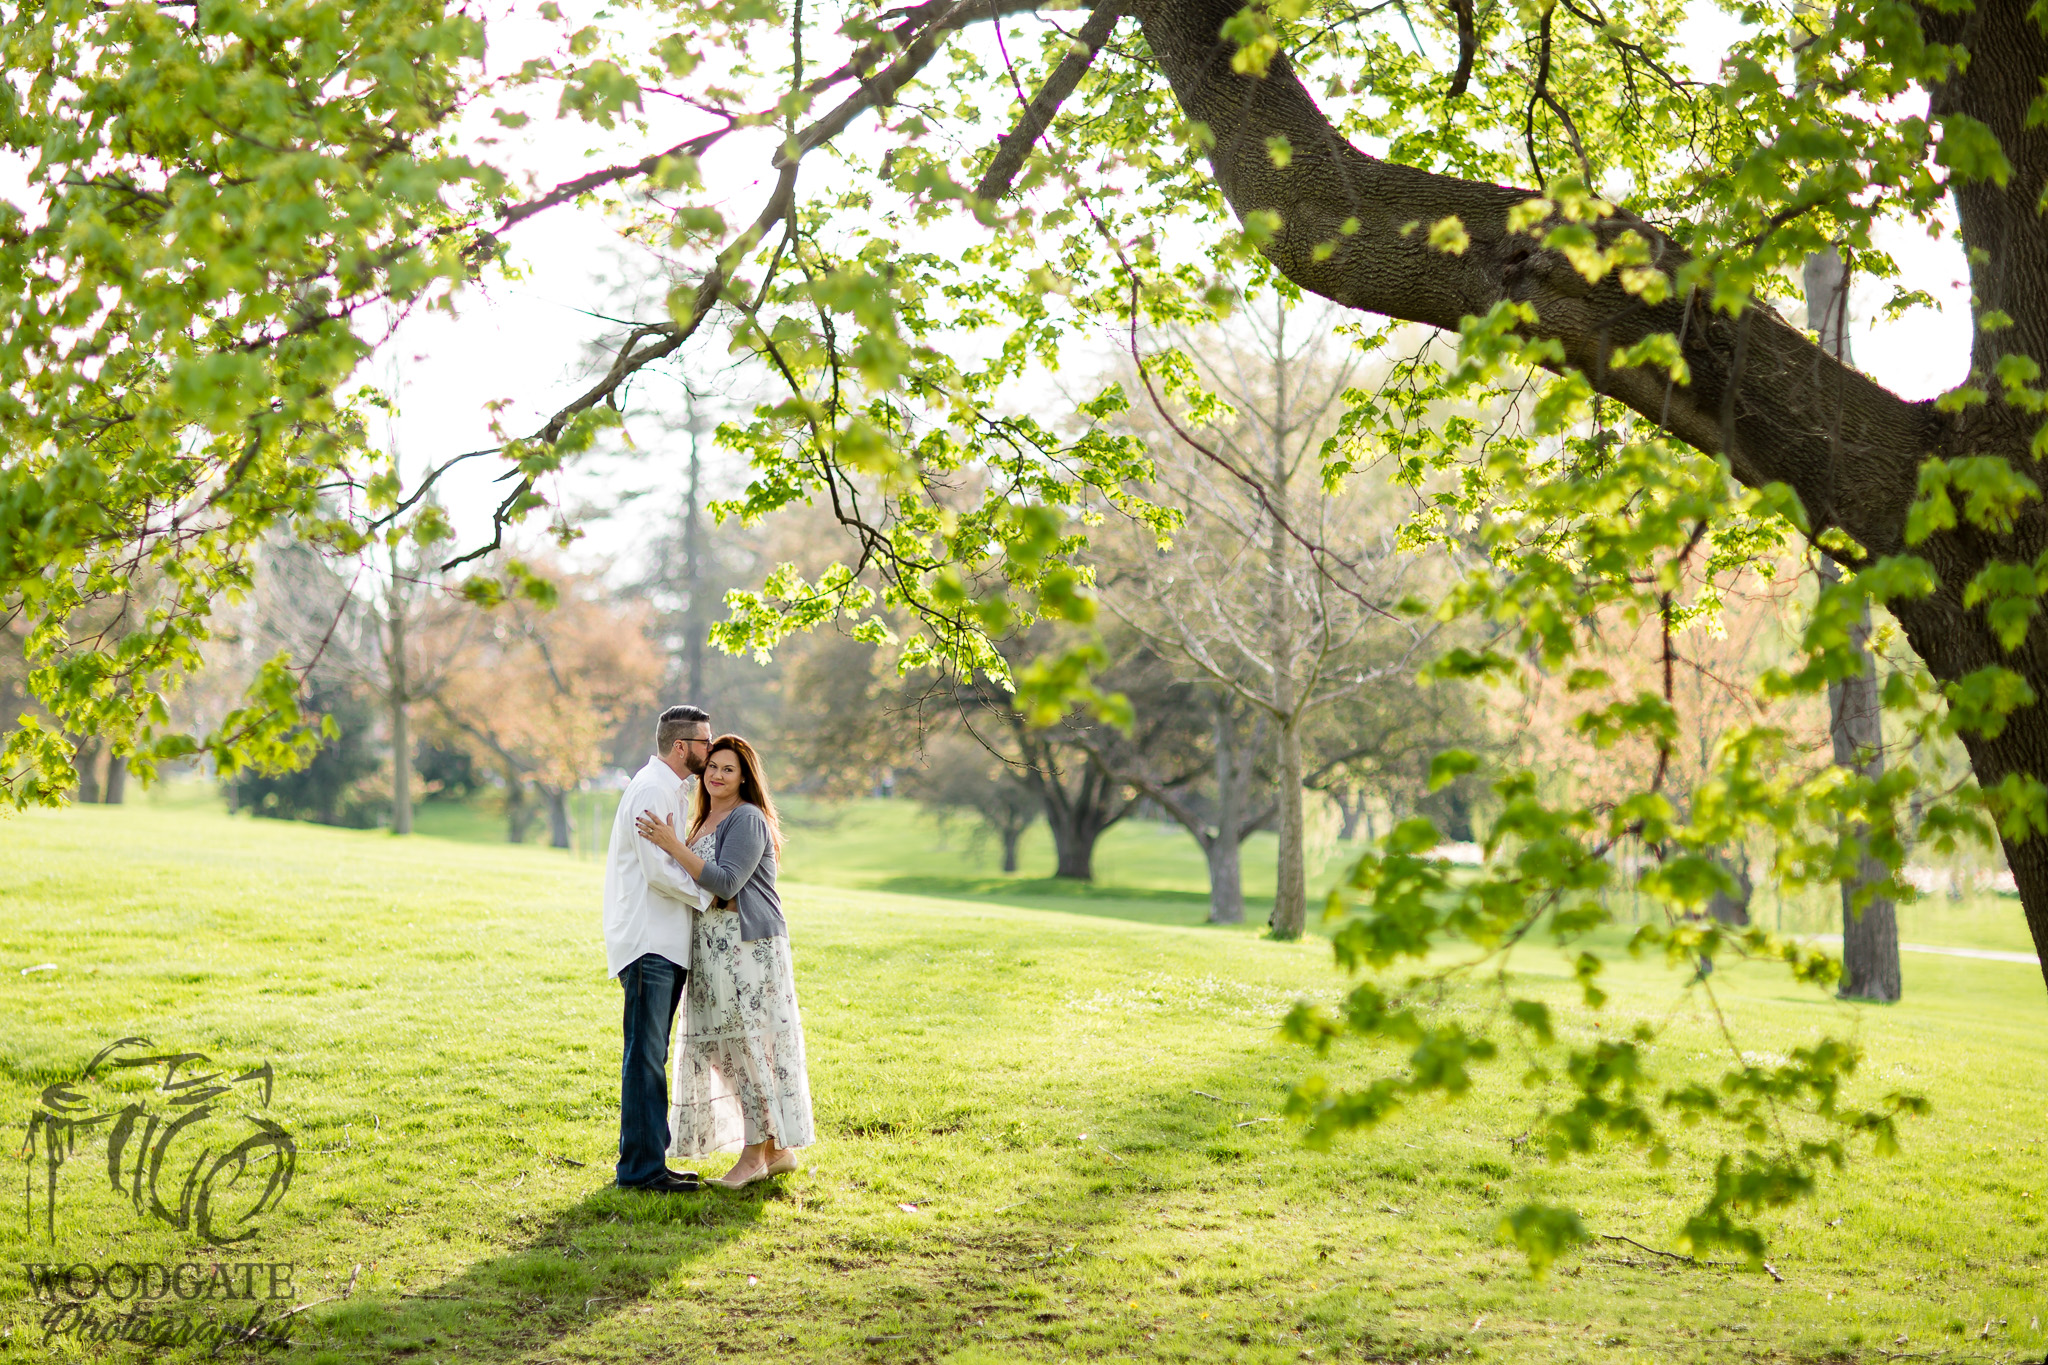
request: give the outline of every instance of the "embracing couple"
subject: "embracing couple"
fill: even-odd
[[[756,751],[739,735],[712,736],[708,712],[688,705],[664,710],[657,723],[656,752],[622,794],[610,839],[604,895],[604,928],[610,973],[624,988],[618,1186],[659,1193],[696,1191],[707,1183],[733,1188],[798,1169],[795,1150],[813,1141],[812,1113],[788,937],[774,880],[782,836]],[[670,1170],[665,1157],[691,1158],[734,1149],[740,1156],[725,1176],[705,1182],[693,1171]],[[676,1055],[672,1097],[666,1075],[674,1018],[683,1000],[689,1003]]]

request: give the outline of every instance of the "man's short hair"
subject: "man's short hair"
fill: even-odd
[[[679,740],[692,737],[691,732],[701,726],[705,731],[705,738],[709,738],[710,715],[705,709],[689,705],[677,705],[665,709],[659,717],[657,729],[657,753],[668,754]]]

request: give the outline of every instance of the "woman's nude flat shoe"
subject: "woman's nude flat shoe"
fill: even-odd
[[[785,1150],[772,1161],[746,1178],[735,1181],[720,1177],[711,1179],[708,1183],[716,1184],[726,1189],[738,1189],[769,1177],[793,1173],[800,1168],[794,1150]]]

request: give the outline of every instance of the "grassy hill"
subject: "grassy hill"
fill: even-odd
[[[1596,1232],[1662,1248],[1712,1176],[1704,1150],[1653,1171],[1629,1153],[1551,1168],[1518,1143],[1541,1099],[1503,1073],[1457,1104],[1422,1106],[1324,1156],[1304,1150],[1278,1111],[1286,1087],[1314,1065],[1272,1033],[1291,1000],[1341,991],[1325,947],[1196,927],[1200,906],[1143,896],[912,895],[948,874],[887,823],[800,829],[787,892],[821,1128],[805,1171],[772,1189],[664,1200],[606,1189],[616,1122],[617,1002],[597,937],[598,864],[545,850],[231,819],[204,803],[38,812],[0,821],[0,1102],[24,1124],[42,1092],[125,1035],[276,1071],[274,1106],[301,1150],[295,1183],[249,1247],[224,1254],[136,1213],[107,1188],[103,1136],[87,1133],[62,1174],[53,1241],[18,1217],[0,1221],[0,1260],[232,1260],[293,1265],[295,1361],[535,1361],[749,1358],[802,1361],[1361,1360],[1653,1361],[2039,1359],[2044,1348],[2044,990],[2032,966],[1909,956],[1902,1006],[1857,1010],[1742,968],[1715,977],[1740,1046],[1770,1053],[1829,1029],[1854,1031],[1868,1049],[1859,1090],[1922,1089],[1937,1105],[1893,1161],[1861,1161],[1770,1227],[1779,1281],[1737,1268],[1684,1266],[1622,1241],[1598,1241],[1539,1282],[1494,1237],[1501,1212],[1531,1198],[1576,1200]],[[1675,1021],[1660,1054],[1668,1075],[1712,1074],[1728,1057],[1709,1013],[1660,969],[1618,972],[1612,1015]],[[7,1354],[30,1360],[133,1355],[134,1347],[43,1342],[42,1309],[17,1284],[0,1305]],[[1541,949],[1528,958],[1532,985],[1567,1000],[1564,967]]]

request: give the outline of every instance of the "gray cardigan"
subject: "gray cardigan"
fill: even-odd
[[[766,818],[759,808],[744,801],[721,821],[715,830],[713,851],[695,880],[705,890],[721,900],[730,902],[729,909],[738,912],[743,942],[788,935],[775,885],[776,855]]]

